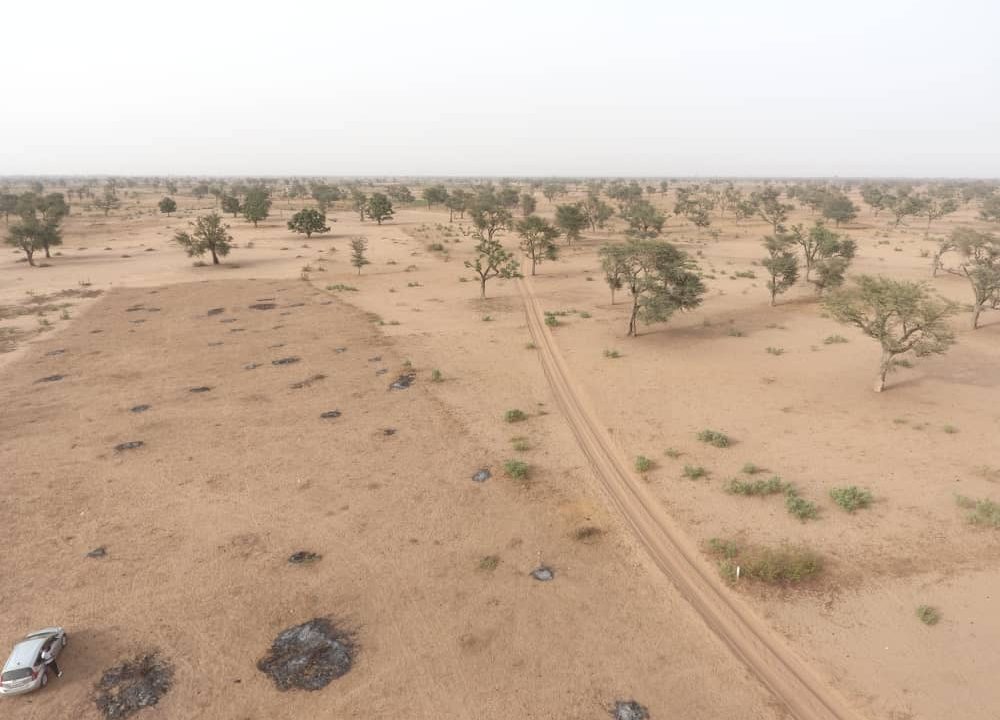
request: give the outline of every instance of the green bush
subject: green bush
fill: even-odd
[[[618,350],[614,349],[608,350],[610,349],[604,349],[604,357],[614,359],[620,358],[620,354]]]
[[[745,474],[753,475],[764,471],[764,468],[762,468],[753,463],[745,463],[741,470]]]
[[[501,561],[498,555],[488,555],[480,558],[478,565],[479,569],[485,571],[492,571],[496,569]]]
[[[326,285],[326,290],[331,291],[357,291],[356,287],[339,283],[337,284]]]
[[[954,434],[958,433],[958,428],[952,425],[948,424],[943,426],[943,431],[947,434]]]
[[[848,341],[846,338],[838,334],[834,334],[825,338],[823,342],[828,345],[833,344],[847,343]]]
[[[511,438],[512,448],[516,451],[522,452],[526,451],[530,449],[530,444],[527,438],[520,436],[515,437]]]
[[[698,440],[718,448],[727,448],[731,443],[730,438],[726,435],[724,433],[708,429],[706,429],[698,433]]]
[[[510,423],[520,422],[527,419],[527,415],[519,409],[510,409],[505,412],[504,417],[505,422]]]
[[[847,512],[852,513],[858,509],[867,508],[873,501],[873,497],[870,491],[859,488],[856,486],[848,486],[844,487],[835,487],[830,490],[830,497],[835,503]]]
[[[765,349],[767,353],[777,356],[784,354],[785,350],[780,347],[775,347],[769,346]]]
[[[786,508],[789,513],[803,522],[810,519],[815,519],[818,515],[818,508],[816,504],[799,496],[797,490],[791,487],[786,487]]]
[[[558,318],[554,315],[547,314],[545,317],[545,324],[550,327],[555,327],[560,324]]]
[[[732,478],[724,488],[727,493],[748,496],[764,496],[782,493],[787,491],[788,485],[782,481],[780,477],[774,476],[767,480],[748,481]]]
[[[433,369],[431,375],[431,382],[439,382],[443,381],[443,375],[439,369]]]
[[[1000,528],[1000,504],[988,499],[977,500],[963,496],[957,496],[956,501],[959,506],[969,511],[966,517],[968,521],[972,524],[980,526],[994,528]]]
[[[642,455],[636,457],[634,464],[636,471],[643,474],[652,469],[653,463],[650,459]]]
[[[667,448],[664,454],[672,459],[677,459],[684,453],[674,448]]]
[[[777,547],[745,546],[735,541],[714,539],[709,542],[709,552],[720,559],[719,567],[723,575],[729,580],[735,582],[737,578],[737,568],[739,568],[739,578],[759,581],[769,584],[792,584],[804,581],[821,572],[823,568],[823,558],[808,547],[783,545]]]
[[[700,466],[685,465],[683,469],[683,476],[689,479],[699,479],[707,476],[708,472],[704,467]]]
[[[936,608],[926,605],[922,605],[917,608],[916,613],[918,618],[926,625],[932,626],[938,623],[940,619],[940,613]]]
[[[581,311],[578,316],[583,319],[588,319],[592,317],[590,313],[585,311]]]
[[[521,460],[511,459],[504,462],[504,470],[507,476],[516,480],[522,480],[527,478],[529,469],[527,464]]]

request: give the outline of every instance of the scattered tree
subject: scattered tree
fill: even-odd
[[[510,227],[512,216],[509,210],[503,206],[492,191],[487,190],[478,193],[468,206],[468,211],[479,236],[491,241],[501,231]]]
[[[647,200],[638,200],[629,203],[622,208],[621,215],[629,223],[628,235],[635,239],[650,239],[658,236],[661,232],[666,219],[665,215],[659,211]]]
[[[518,222],[516,228],[522,239],[520,245],[521,249],[531,261],[531,275],[536,275],[536,265],[546,260],[555,260],[557,256],[557,247],[554,240],[559,236],[560,231],[545,220],[537,216],[532,215]]]
[[[311,238],[313,233],[322,234],[330,231],[330,227],[326,225],[326,218],[325,214],[316,209],[310,208],[305,208],[293,214],[287,225],[288,229],[294,232],[306,234],[307,238]]]
[[[231,213],[235,219],[242,210],[242,207],[239,198],[234,195],[225,195],[221,200],[221,209],[227,213]]]
[[[522,214],[523,217],[527,217],[533,214],[537,208],[537,201],[533,194],[527,193],[521,193],[519,202]]]
[[[272,202],[268,190],[262,186],[257,186],[248,190],[241,206],[241,209],[244,217],[248,222],[252,222],[256,229],[258,226],[258,222],[268,217]]]
[[[365,213],[372,219],[376,220],[377,224],[381,225],[384,220],[393,218],[394,212],[392,202],[390,198],[382,193],[374,192],[368,200],[365,207]]]
[[[489,235],[485,234],[485,230],[477,229],[476,234],[479,241],[475,249],[477,254],[474,261],[465,261],[464,266],[471,269],[479,276],[480,282],[481,298],[486,299],[486,284],[488,280],[498,277],[507,279],[521,277],[517,261],[510,252],[505,249],[498,240]]]
[[[787,219],[789,212],[794,209],[794,205],[780,202],[780,190],[774,187],[768,187],[762,190],[751,193],[751,201],[757,214],[765,221],[772,225],[774,236],[783,232],[783,224]]]
[[[4,213],[5,220],[5,224],[9,225],[9,215],[16,211],[18,196],[12,193],[4,193],[0,195],[0,212]]]
[[[441,184],[426,187],[422,192],[422,198],[426,201],[429,208],[436,204],[443,204],[447,202],[448,196],[448,192],[445,186]]]
[[[626,266],[631,252],[628,245],[605,245],[599,251],[606,282],[610,288],[612,305],[615,305],[615,292],[623,287],[626,271]]]
[[[556,205],[556,211],[555,222],[561,230],[565,233],[567,241],[570,245],[575,240],[579,240],[582,230],[586,227],[588,223],[586,215],[579,204],[569,204],[567,205]]]
[[[824,217],[835,222],[835,226],[839,226],[842,222],[850,222],[857,218],[858,210],[857,206],[845,195],[839,194],[826,194],[822,204],[822,213]]]
[[[885,191],[883,187],[873,184],[866,184],[861,186],[861,195],[863,200],[872,210],[875,217],[877,217],[880,210],[885,209]]]
[[[795,239],[791,236],[783,234],[766,237],[763,244],[769,256],[760,263],[768,272],[770,278],[767,283],[767,287],[770,293],[770,305],[775,306],[777,295],[782,294],[792,287],[798,279],[799,273],[799,267],[798,258],[792,250],[795,244]]]
[[[857,286],[833,293],[826,298],[824,303],[828,313],[841,322],[855,326],[880,343],[882,352],[874,391],[883,392],[887,374],[899,365],[899,356],[911,352],[919,357],[944,353],[954,342],[954,336],[946,319],[956,311],[954,304],[933,297],[924,283],[896,280],[868,275],[861,275],[853,279]]]
[[[174,241],[184,249],[188,256],[202,256],[207,252],[211,253],[213,264],[219,264],[219,256],[224,257],[228,255],[232,247],[232,236],[228,233],[229,226],[223,223],[221,218],[217,213],[213,212],[206,215],[198,217],[196,223],[189,223],[194,228],[193,232],[180,231],[175,234]]]
[[[359,219],[363,222],[365,218],[365,214],[368,200],[366,194],[357,188],[352,188],[350,192],[353,209],[359,213]]]
[[[627,335],[638,336],[638,320],[647,324],[667,321],[676,310],[690,310],[699,306],[706,289],[697,272],[697,266],[685,253],[669,243],[645,240],[634,240],[621,247],[626,249],[601,253],[606,257],[619,253],[622,284],[629,289],[633,301]]]
[[[957,265],[943,268],[949,273],[967,279],[973,292],[974,300],[972,308],[972,328],[977,330],[981,312],[987,308],[1000,309],[1000,240],[992,233],[979,232],[968,228],[958,228],[953,231],[948,249],[957,253],[960,259]]]
[[[177,203],[172,197],[164,197],[158,202],[158,207],[161,213],[165,214],[169,217],[177,208]]]
[[[927,217],[927,229],[929,232],[932,222],[957,211],[959,206],[957,200],[951,197],[938,197],[930,195],[926,195],[918,197],[919,209],[917,214],[922,216]]]
[[[445,203],[449,210],[449,222],[454,221],[454,215],[457,211],[460,217],[464,217],[465,212],[469,198],[468,192],[462,189],[454,189],[449,195]]]
[[[584,213],[592,231],[596,231],[600,228],[604,228],[608,220],[613,216],[614,212],[611,206],[601,200],[598,192],[590,192],[581,207]]]
[[[359,276],[361,274],[362,268],[371,262],[366,258],[367,240],[362,237],[358,237],[351,240],[351,265],[357,268]]]
[[[103,195],[95,199],[94,204],[98,209],[102,210],[105,216],[107,216],[111,210],[117,209],[120,205],[120,200],[114,195],[110,189],[106,189]]]

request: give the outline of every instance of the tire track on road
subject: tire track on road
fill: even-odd
[[[590,409],[584,403],[583,394],[575,384],[548,328],[530,280],[518,279],[517,286],[524,302],[529,330],[536,345],[546,378],[579,445],[613,503],[655,564],[673,583],[709,627],[783,704],[797,720],[859,720],[861,716],[852,709],[841,695],[821,680],[795,652],[740,599],[731,592],[702,557],[696,546],[661,507],[655,498],[633,475]]]

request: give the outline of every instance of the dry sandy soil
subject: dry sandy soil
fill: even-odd
[[[231,220],[239,246],[222,267],[196,267],[168,240],[194,213],[196,201],[181,197],[182,216],[168,219],[149,212],[159,195],[145,190],[131,207],[107,217],[74,211],[61,255],[35,270],[7,255],[0,265],[0,306],[47,310],[43,326],[34,312],[0,321],[19,346],[0,358],[3,489],[0,526],[7,557],[0,636],[8,644],[34,626],[63,623],[72,635],[62,678],[34,696],[3,698],[4,717],[95,717],[93,686],[103,670],[137,650],[157,648],[177,666],[175,685],[154,712],[168,718],[402,717],[601,718],[616,699],[636,698],[657,718],[992,718],[1000,696],[993,678],[1000,663],[1000,535],[968,525],[953,496],[1000,499],[996,468],[1000,468],[1000,317],[987,313],[978,332],[958,316],[959,344],[948,354],[894,374],[887,393],[870,392],[877,356],[874,343],[824,317],[807,289],[796,289],[770,309],[758,260],[762,224],[717,222],[718,239],[670,219],[666,237],[692,252],[714,277],[703,308],[626,340],[624,301],[612,306],[595,257],[599,244],[621,237],[619,228],[586,236],[527,282],[492,282],[485,302],[461,261],[472,254],[467,224],[439,209],[407,208],[381,228],[339,211],[331,234],[305,241],[284,229],[285,200],[259,229]],[[355,669],[320,692],[279,692],[254,666],[278,631],[317,616],[332,616],[356,630],[360,649]],[[825,575],[802,589],[771,590],[745,583],[727,588],[699,548],[711,537],[809,544],[828,559]],[[860,242],[856,271],[928,278],[922,227],[890,229],[865,211],[846,232]],[[749,461],[780,475],[821,506],[820,519],[803,524],[787,514],[781,500],[732,497],[720,488]],[[849,483],[871,488],[876,505],[848,516],[828,499],[829,488]],[[372,262],[359,277],[347,263],[349,237],[368,237]],[[725,431],[737,441],[726,450],[704,446],[695,437],[703,427]],[[502,463],[515,456],[532,468],[526,483],[503,478]],[[837,706],[832,710],[782,704],[811,691]],[[408,358],[417,377],[412,388],[388,390]],[[921,603],[941,609],[941,623],[927,628],[914,615]],[[967,289],[951,277],[938,277],[938,291],[964,301]],[[934,235],[974,219],[972,208],[935,224]],[[644,479],[628,470],[639,453],[656,461]],[[322,554],[308,567],[286,563],[297,549]],[[557,571],[549,584],[528,576],[541,561]],[[705,466],[707,479],[683,479],[684,464]],[[540,312],[576,310],[547,329]],[[762,646],[732,639],[748,627],[760,635]],[[529,413],[523,423],[502,422],[509,407]],[[470,480],[481,466],[494,473],[483,485]],[[514,452],[510,437],[525,436],[531,449]],[[494,571],[478,567],[487,554],[500,557]],[[804,672],[806,689],[796,689],[790,670]],[[586,526],[601,532],[584,542],[575,533]],[[114,446],[133,439],[144,447],[116,452]],[[826,345],[823,338],[840,333],[849,342]],[[275,309],[249,309],[264,297]],[[103,544],[106,558],[84,557]]]

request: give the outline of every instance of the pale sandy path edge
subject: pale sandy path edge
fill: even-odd
[[[545,374],[560,407],[580,447],[612,502],[656,565],[667,576],[713,631],[799,720],[856,720],[860,718],[841,695],[825,683],[740,599],[731,593],[702,558],[696,547],[629,470],[626,463],[583,400],[582,394],[572,381],[567,367],[544,321],[542,312],[529,279],[518,279],[517,286],[524,302],[528,326]]]

